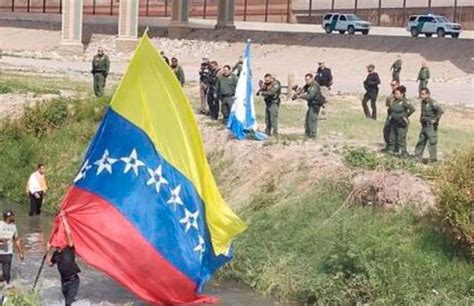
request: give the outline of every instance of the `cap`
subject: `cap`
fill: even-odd
[[[322,61],[320,61],[319,60],[318,65],[324,64],[326,62]]]
[[[14,216],[15,215],[13,211],[14,210],[5,210],[4,209],[3,214],[4,219],[10,217],[10,216]]]
[[[365,67],[369,68],[374,68],[376,67],[372,64],[370,64]]]

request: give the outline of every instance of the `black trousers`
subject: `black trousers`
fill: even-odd
[[[74,302],[77,295],[79,289],[80,281],[79,277],[78,276],[70,280],[68,280],[62,281],[62,292],[65,299],[65,304],[66,306],[70,306]]]
[[[217,120],[219,115],[219,110],[220,108],[219,101],[215,95],[215,89],[211,86],[210,86],[207,93],[207,101],[209,108],[210,117],[215,120]]]
[[[366,93],[363,98],[362,103],[364,113],[367,118],[371,118],[375,120],[377,119],[377,108],[376,103],[377,101],[378,91],[369,91],[371,92],[366,92]],[[370,112],[368,107],[368,103],[369,99],[371,103],[371,112]]]
[[[36,194],[39,194],[39,198],[37,198],[32,194],[30,192],[29,196],[30,206],[29,216],[40,215],[41,213],[41,209],[43,201],[43,192],[39,192]]]
[[[11,274],[11,267],[13,254],[0,254],[0,262],[2,266],[2,277],[4,281],[8,284],[10,282]]]

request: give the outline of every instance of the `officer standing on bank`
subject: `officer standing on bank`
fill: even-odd
[[[377,107],[376,105],[379,89],[378,87],[381,82],[378,74],[374,71],[375,67],[373,64],[369,64],[367,67],[368,74],[366,79],[363,84],[366,91],[362,101],[363,110],[366,118],[371,118],[375,120],[377,119]],[[370,99],[371,105],[371,112],[370,112],[367,104]]]
[[[437,162],[437,133],[438,129],[439,121],[444,112],[437,102],[431,98],[429,88],[423,88],[420,93],[420,98],[422,99],[421,106],[421,115],[420,119],[422,128],[420,132],[418,141],[415,148],[415,158],[421,162],[423,155],[427,142],[428,143],[429,159],[430,162]]]
[[[222,74],[219,75],[217,80],[216,89],[218,98],[221,103],[221,110],[223,117],[223,124],[226,125],[228,120],[233,103],[235,95],[238,79],[235,74],[231,73],[231,68],[229,65],[225,65],[222,70]]]
[[[220,73],[220,69],[218,67],[218,63],[215,61],[211,61],[209,66],[210,70],[210,75],[208,81],[207,97],[207,101],[209,109],[209,114],[212,119],[217,120],[219,113],[219,101],[217,98],[217,80]]]
[[[308,109],[306,113],[305,124],[305,136],[310,139],[315,139],[317,135],[317,127],[318,117],[321,107],[325,104],[325,99],[321,92],[319,84],[314,80],[314,76],[310,73],[305,75],[305,79],[306,85],[303,89],[303,93],[298,93],[293,99],[299,98],[307,101]]]
[[[93,83],[94,83],[93,87],[95,96],[99,97],[103,96],[107,77],[109,73],[110,66],[110,62],[108,56],[104,52],[103,48],[99,46],[97,54],[94,57],[92,61],[92,69],[91,73],[93,74]]]
[[[260,88],[256,95],[263,95],[266,107],[265,108],[265,120],[266,126],[265,133],[269,136],[278,136],[278,117],[280,102],[281,87],[281,83],[277,80],[269,73],[267,73],[264,78],[264,81],[259,84]]]

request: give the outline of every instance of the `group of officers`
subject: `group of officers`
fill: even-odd
[[[201,113],[206,114],[216,121],[222,113],[222,123],[227,124],[235,96],[239,76],[242,70],[243,61],[242,56],[234,66],[225,65],[220,68],[217,61],[204,57],[199,70]],[[383,130],[383,134],[386,145],[384,151],[403,157],[408,157],[407,144],[407,136],[409,125],[409,117],[414,113],[415,109],[406,96],[406,87],[400,83],[400,75],[403,63],[399,55],[390,68],[392,74],[391,93],[386,100],[387,115]],[[415,158],[422,160],[424,150],[427,144],[431,163],[437,161],[437,132],[440,119],[443,113],[442,108],[431,98],[428,84],[430,77],[430,72],[427,64],[423,62],[420,69],[417,80],[419,84],[418,89],[421,100],[421,112],[420,121],[422,127],[415,150]],[[309,139],[316,138],[319,113],[324,108],[327,101],[320,88],[332,89],[333,79],[331,70],[321,60],[315,74],[309,73],[305,75],[305,85],[301,88],[296,86],[292,88],[293,92],[292,100],[301,99],[306,101],[308,107],[305,120],[305,136]],[[281,101],[282,85],[272,74],[267,73],[259,84],[257,95],[263,96],[265,103],[265,133],[270,136],[278,136],[278,120],[279,108]],[[366,91],[362,99],[362,107],[366,118],[377,120],[377,102],[379,91],[380,79],[374,65],[370,64],[367,68],[367,76],[363,84]],[[100,47],[92,62],[92,72],[94,76],[94,92],[96,96],[102,96],[105,83],[111,63]],[[170,67],[183,87],[185,80],[184,69],[178,64],[178,60],[175,56],[170,61],[162,51],[161,56]]]
[[[201,113],[207,114],[216,121],[219,116],[219,108],[221,108],[223,123],[226,124],[233,102],[238,79],[242,66],[242,59],[232,68],[228,65],[224,65],[221,71],[216,61],[210,61],[207,57],[203,59],[199,73],[200,83]],[[409,118],[416,110],[406,96],[406,87],[400,83],[400,75],[402,68],[402,60],[399,55],[391,67],[392,76],[391,87],[391,93],[386,100],[387,115],[383,129],[383,135],[385,143],[384,152],[394,154],[402,158],[408,157],[407,142],[407,134],[410,123]],[[419,82],[418,93],[421,100],[421,113],[420,117],[421,129],[415,149],[415,158],[421,162],[427,144],[430,162],[437,162],[437,130],[443,111],[437,102],[431,98],[430,91],[427,86],[430,78],[430,70],[423,61],[417,80]],[[308,107],[305,120],[305,136],[309,139],[315,139],[317,135],[317,129],[318,119],[321,109],[325,107],[327,101],[321,90],[323,88],[330,90],[333,83],[333,76],[330,68],[326,67],[325,62],[319,62],[316,74],[309,73],[305,75],[305,83],[304,87],[293,86],[292,100],[301,99],[306,101]],[[279,107],[281,102],[282,84],[271,73],[267,73],[259,84],[257,95],[262,96],[265,102],[265,133],[269,136],[278,136],[278,123]],[[379,92],[380,79],[374,65],[370,63],[367,67],[367,76],[363,84],[366,91],[362,99],[362,107],[366,118],[377,120],[377,100]],[[370,100],[370,109],[368,104]]]

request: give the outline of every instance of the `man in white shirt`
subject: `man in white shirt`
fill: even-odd
[[[10,210],[3,211],[3,221],[0,221],[0,263],[2,266],[2,277],[1,281],[4,281],[8,284],[10,281],[10,274],[11,266],[13,255],[13,243],[14,243],[20,255],[21,260],[25,259],[24,258],[24,252],[21,245],[16,225],[14,224],[15,220],[14,212]]]
[[[30,206],[30,210],[29,215],[32,216],[36,215],[40,215],[44,196],[47,190],[47,186],[45,177],[45,173],[46,169],[44,164],[39,164],[36,172],[32,173],[29,178],[27,185],[27,192],[29,196]]]

